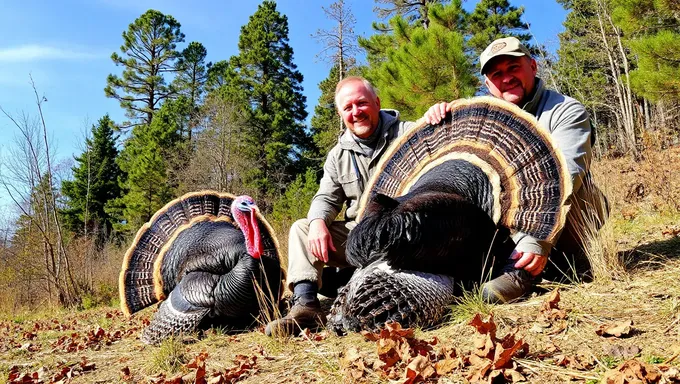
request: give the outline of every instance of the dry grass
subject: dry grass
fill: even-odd
[[[562,285],[560,307],[568,313],[562,327],[543,328],[537,325],[537,317],[545,295],[535,295],[522,302],[492,306],[477,306],[477,294],[472,292],[462,298],[453,321],[437,329],[417,332],[415,336],[429,340],[436,336],[441,344],[454,346],[463,352],[472,350],[474,330],[464,321],[475,312],[493,312],[500,335],[516,329],[529,345],[529,355],[517,362],[531,383],[598,383],[606,369],[630,357],[620,355],[622,350],[638,347],[637,359],[655,364],[669,359],[674,355],[673,346],[680,344],[680,238],[675,230],[680,224],[680,209],[675,204],[680,201],[680,177],[669,178],[662,175],[680,175],[680,166],[670,159],[680,159],[680,147],[661,153],[645,153],[641,163],[626,159],[603,160],[594,166],[598,185],[605,187],[612,209],[610,220],[601,231],[585,235],[591,261],[597,269],[594,282]],[[376,345],[357,334],[340,337],[321,333],[308,338],[271,338],[264,335],[261,327],[251,332],[230,335],[218,330],[208,331],[204,337],[171,341],[158,347],[143,345],[138,339],[145,318],[150,317],[151,311],[144,311],[129,320],[109,307],[73,313],[62,311],[2,315],[0,319],[0,384],[6,379],[11,366],[17,365],[25,372],[34,372],[43,366],[53,375],[66,362],[77,362],[83,357],[96,364],[95,370],[74,377],[72,383],[116,383],[125,381],[121,370],[127,367],[131,373],[126,382],[149,382],[149,378],[161,373],[169,376],[174,368],[188,382],[193,382],[193,370],[183,365],[181,361],[191,361],[201,352],[208,352],[206,363],[208,373],[233,368],[236,355],[257,356],[257,370],[242,377],[243,383],[352,383],[339,358],[351,347],[375,357]],[[78,351],[66,351],[57,344],[59,339],[78,332],[82,341],[86,332],[102,326],[108,334],[119,330],[132,332],[108,343],[103,341],[91,344]],[[594,333],[601,325],[628,319],[633,321],[634,332],[627,338],[605,338]],[[561,366],[556,363],[559,355],[576,357],[593,362],[587,369]],[[388,381],[370,368],[360,382],[383,383]],[[461,372],[454,372],[441,382],[464,382]],[[270,302],[269,288],[261,287],[261,300]],[[65,327],[51,326],[53,318]],[[263,317],[262,324],[271,319]]]

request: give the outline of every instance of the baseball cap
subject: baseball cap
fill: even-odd
[[[506,38],[501,38],[494,41],[480,54],[480,65],[481,67],[480,72],[483,76],[486,64],[493,58],[499,56],[506,55],[519,57],[520,56],[527,56],[531,57],[529,50],[515,37],[504,37]]]

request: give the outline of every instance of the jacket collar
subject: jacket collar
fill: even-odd
[[[380,130],[377,144],[373,155],[373,159],[379,157],[387,143],[390,132],[390,128],[399,120],[399,111],[388,109],[381,109],[379,115],[378,131]],[[361,153],[362,152],[358,145],[355,141],[352,132],[346,128],[339,138],[339,144],[342,149],[346,150],[350,150],[357,153]]]
[[[529,101],[525,103],[522,107],[522,109],[534,115],[535,115],[539,105],[542,96],[545,90],[544,82],[540,78],[536,77],[536,80],[534,90]]]

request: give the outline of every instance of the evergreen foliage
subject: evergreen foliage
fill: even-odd
[[[440,4],[445,3],[445,0],[374,0],[378,4],[385,4],[385,6],[375,6],[373,11],[377,13],[379,18],[385,19],[397,16],[404,18],[409,24],[419,24],[425,28],[428,28],[430,20],[429,19],[429,7],[435,4]],[[375,24],[376,26],[380,26],[382,28],[376,28],[385,30],[386,26],[383,24]]]
[[[290,181],[289,176],[300,171],[303,160],[300,154],[311,147],[311,141],[306,131],[303,122],[307,115],[301,83],[303,78],[293,62],[293,50],[288,43],[288,19],[276,10],[276,2],[264,0],[242,29],[239,41],[239,55],[232,58],[227,68],[228,81],[219,89],[223,96],[231,102],[241,104],[247,123],[245,134],[246,146],[245,151],[251,162],[251,169],[245,177],[248,184],[257,188],[258,192],[257,201],[264,201],[263,197],[276,195]]]
[[[85,151],[79,156],[75,158],[77,164],[72,168],[74,180],[62,182],[62,193],[67,198],[66,207],[62,212],[66,227],[76,233],[86,235],[94,232],[101,235],[110,234],[114,223],[118,220],[105,211],[108,202],[121,196],[121,190],[118,184],[118,179],[121,174],[121,170],[116,162],[118,151],[116,147],[117,136],[114,132],[114,122],[106,114],[92,128],[92,137],[85,140]]]
[[[155,111],[160,107],[160,103],[174,94],[174,87],[167,85],[163,75],[168,72],[172,72],[176,69],[174,64],[177,57],[176,44],[184,41],[184,35],[180,30],[180,24],[173,17],[154,10],[148,10],[133,22],[123,34],[124,43],[120,48],[122,56],[115,52],[110,56],[114,63],[124,67],[122,77],[112,74],[108,76],[105,91],[106,96],[117,99],[120,103],[121,107],[126,110],[126,115],[133,122],[126,122],[124,126],[131,126],[151,123]]]
[[[198,112],[199,106],[203,103],[203,99],[205,92],[205,85],[208,78],[208,72],[213,63],[205,63],[207,51],[201,43],[195,42],[191,42],[181,53],[176,63],[176,73],[173,85],[179,93],[182,99],[182,104],[187,106],[184,118],[186,121],[183,125],[181,134],[190,141],[193,129],[191,122],[191,118]]]
[[[446,6],[436,5],[430,8],[430,27],[426,29],[410,25],[404,18],[395,17],[390,20],[392,33],[387,40],[387,35],[373,35],[366,43],[381,50],[386,42],[389,46],[386,50],[386,61],[372,63],[365,76],[377,87],[383,108],[394,108],[400,111],[402,118],[409,120],[417,119],[432,105],[439,102],[473,95],[478,83],[475,72],[466,55],[464,37],[460,30],[464,12],[460,1],[453,1]]]
[[[531,35],[527,32],[529,25],[521,20],[524,11],[524,7],[515,7],[510,5],[508,0],[482,0],[477,3],[474,10],[468,17],[469,29],[470,36],[468,43],[473,52],[473,56],[477,59],[483,50],[494,40],[502,37],[513,36],[517,37],[522,43],[535,53],[539,51],[528,42],[531,40]]]
[[[680,101],[680,83],[676,80],[680,78],[680,4],[673,0],[615,0],[613,15],[616,24],[621,27],[629,39],[629,44],[632,51],[638,59],[638,66],[631,74],[632,87],[635,92],[653,101],[658,101],[664,99]]]
[[[614,99],[613,89],[608,84],[609,80],[607,73],[608,64],[606,56],[602,54],[601,40],[599,28],[596,18],[596,5],[590,0],[558,0],[569,12],[564,23],[565,31],[559,34],[560,45],[558,50],[559,60],[554,67],[556,75],[558,89],[578,99],[591,111],[597,111],[602,109],[602,100]]]
[[[175,87],[180,94],[184,95],[189,99],[191,107],[195,108],[202,103],[204,92],[204,86],[208,77],[208,71],[211,67],[213,63],[206,63],[207,50],[200,42],[191,42],[181,53],[176,62],[176,71],[175,78],[173,82]]]
[[[320,164],[325,158],[325,156],[337,142],[338,138],[344,127],[342,120],[338,114],[334,102],[335,87],[338,82],[338,74],[339,70],[338,66],[333,66],[330,71],[328,77],[319,83],[320,95],[314,110],[314,115],[311,120],[312,137],[317,150],[317,156],[320,160]]]
[[[317,175],[315,170],[310,168],[303,174],[299,174],[293,182],[288,187],[283,195],[274,203],[271,217],[274,222],[280,223],[285,223],[285,227],[289,228],[292,223],[297,219],[306,217],[308,212],[311,201],[318,189]]]
[[[124,194],[121,198],[114,201],[111,207],[111,213],[118,211],[125,221],[116,229],[131,233],[151,218],[154,213],[175,196],[175,192],[168,173],[170,154],[174,152],[177,143],[181,142],[180,135],[180,126],[177,121],[173,103],[165,103],[156,114],[150,125],[137,126],[133,128],[131,136],[126,143],[118,158],[118,164],[127,177],[120,179]]]

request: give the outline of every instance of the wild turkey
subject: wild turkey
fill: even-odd
[[[277,305],[280,294],[283,275],[280,264],[278,243],[271,227],[260,213],[251,197],[209,191],[187,194],[174,200],[154,214],[150,221],[140,228],[124,259],[119,284],[122,309],[128,316],[158,301],[163,301],[149,326],[143,331],[141,339],[146,343],[155,344],[168,337],[218,324],[237,328],[249,326],[261,310],[269,310],[260,304],[265,303],[265,307]]]
[[[358,224],[349,235],[346,254],[349,263],[360,268],[334,302],[329,320],[330,327],[340,333],[344,330],[377,329],[387,320],[399,321],[404,326],[427,326],[439,322],[443,313],[442,307],[450,303],[457,287],[480,281],[495,255],[506,257],[515,246],[507,236],[509,230],[521,231],[539,239],[552,241],[564,224],[568,207],[564,204],[572,189],[563,155],[555,147],[548,132],[540,128],[534,117],[510,104],[487,96],[453,102],[451,113],[438,125],[427,125],[423,121],[391,145],[384,155],[362,198]]]

